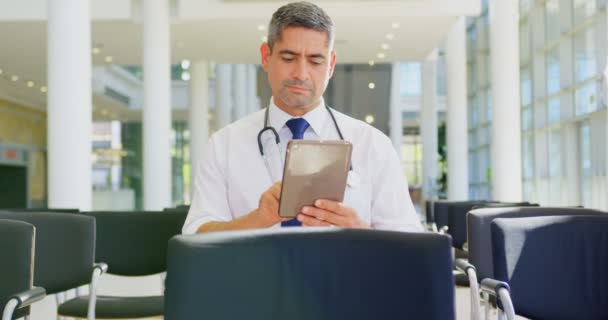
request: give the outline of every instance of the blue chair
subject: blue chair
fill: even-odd
[[[33,287],[34,252],[35,232],[35,228],[30,224],[24,222],[8,220],[0,220],[0,315],[2,315],[2,320],[9,320],[24,317],[29,315],[29,306],[33,303],[42,299],[45,297],[45,289],[38,287]]]
[[[167,246],[170,238],[180,233],[188,212],[82,212],[81,215],[91,218],[95,218],[97,235],[96,244],[96,261],[108,263],[107,273],[122,276],[142,276],[160,274],[166,270],[167,252]],[[101,295],[96,298],[96,307],[95,312],[98,318],[107,319],[144,318],[162,316],[164,312],[164,296],[147,296],[125,297],[114,295]],[[87,313],[87,306],[88,296],[81,296],[62,304],[59,308],[59,315],[70,317],[84,317]]]
[[[91,296],[87,299],[87,312],[84,316],[91,320],[95,320],[95,307],[97,286],[101,275],[107,268],[104,264],[94,264],[95,246],[95,218],[73,213],[43,212],[0,212],[0,219],[18,220],[32,224],[36,228],[34,284],[44,288],[48,294],[59,294],[86,285],[90,285]]]
[[[447,320],[454,319],[454,290],[452,270],[451,243],[449,236],[432,233],[410,233],[355,229],[323,228],[289,228],[289,230],[267,230],[219,232],[189,236],[177,236],[170,241],[169,247],[166,295],[166,318],[174,320],[192,319],[193,315],[215,320],[234,319],[288,319],[292,320],[315,319],[351,320],[366,319],[410,319]]]
[[[595,320],[608,319],[608,247],[608,216],[548,216],[544,217],[497,219],[491,224],[494,270],[497,281],[482,289],[493,294],[497,285],[502,289],[498,304],[506,312],[509,319],[514,318],[514,313],[532,319],[550,319],[555,320],[578,319]],[[512,299],[512,307],[507,303]]]
[[[548,216],[575,215],[605,215],[606,212],[595,210],[581,208],[559,207],[494,207],[488,208],[475,209],[468,212],[467,217],[468,261],[461,259],[455,261],[456,268],[467,274],[471,293],[471,301],[472,319],[480,319],[480,312],[481,304],[479,300],[479,288],[478,284],[484,279],[495,279],[492,257],[493,252],[492,245],[491,223],[498,218],[514,218]],[[489,306],[486,304],[486,312]]]

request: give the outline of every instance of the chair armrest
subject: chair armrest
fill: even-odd
[[[95,263],[93,266],[93,270],[99,269],[101,273],[102,274],[106,273],[108,269],[108,265],[105,263]]]
[[[30,305],[35,302],[42,300],[46,296],[46,292],[44,288],[40,287],[33,287],[32,289],[18,293],[10,297],[8,301],[5,305],[2,315],[2,320],[8,320],[12,319],[14,310],[26,307]]]
[[[18,301],[17,309],[20,308],[26,307],[32,304],[45,298],[46,296],[46,290],[41,287],[33,287],[32,289],[18,293],[12,296],[11,295],[11,299],[17,299]]]
[[[515,320],[515,312],[514,308],[510,294],[510,289],[509,285],[505,282],[499,281],[494,279],[486,278],[481,281],[481,291],[487,294],[494,295],[497,299],[497,304],[499,308],[503,310],[508,320]]]
[[[464,259],[456,259],[455,261],[455,265],[456,269],[468,275],[468,270],[471,269],[476,272],[476,268],[466,260]]]
[[[471,320],[477,320],[481,319],[481,307],[479,295],[479,289],[476,272],[476,268],[465,259],[455,259],[455,265],[456,269],[462,272],[467,275],[469,281],[470,293],[471,315]]]

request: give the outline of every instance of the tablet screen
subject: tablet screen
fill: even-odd
[[[317,199],[326,199],[341,202],[343,201],[352,150],[352,145],[348,142],[343,141],[301,140],[291,140],[288,144],[284,169],[279,209],[279,215],[283,217],[295,217],[301,210],[303,206],[312,206]]]

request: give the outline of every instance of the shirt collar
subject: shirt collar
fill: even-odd
[[[324,109],[326,109],[325,103],[323,98],[321,98],[319,105],[314,108],[301,117],[302,118],[306,119],[309,124],[311,129],[320,137],[321,137],[322,130],[327,120],[328,112]],[[277,130],[277,132],[286,126],[287,121],[293,118],[297,118],[281,110],[274,102],[273,98],[271,98],[269,106],[269,124]]]

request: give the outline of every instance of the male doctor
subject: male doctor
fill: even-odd
[[[268,41],[261,45],[261,63],[268,76],[272,97],[268,108],[254,113],[219,130],[211,138],[195,179],[193,199],[183,230],[184,235],[214,231],[293,226],[328,226],[383,229],[419,232],[423,230],[408,193],[408,188],[396,153],[389,139],[380,131],[365,123],[338,112],[326,106],[322,96],[333,73],[336,62],[334,27],[331,19],[319,6],[306,2],[295,2],[280,7],[273,15],[269,26]],[[344,201],[340,203],[322,199],[317,200],[313,206],[304,207],[295,220],[280,218],[278,212],[281,183],[281,161],[270,161],[274,144],[275,153],[284,152],[289,139],[337,140],[342,138],[352,143],[352,169],[349,173]],[[274,142],[274,137],[268,130],[262,136],[266,160],[258,148],[258,134],[266,126],[274,127],[280,139],[279,148]]]

